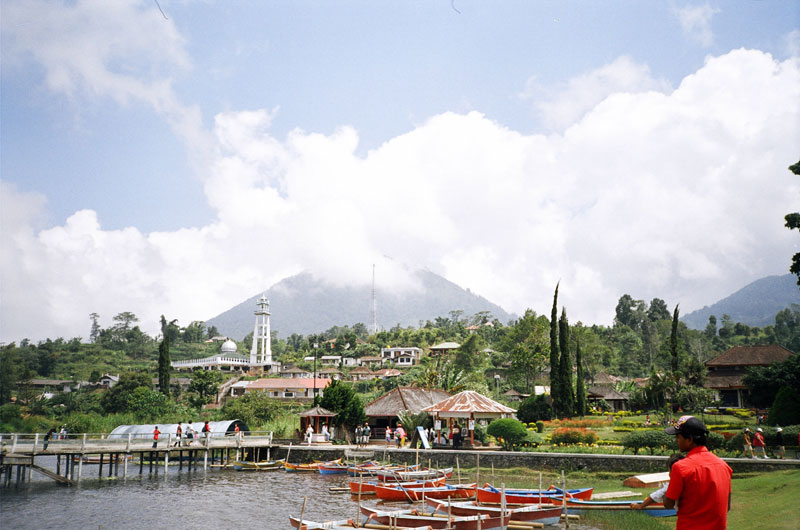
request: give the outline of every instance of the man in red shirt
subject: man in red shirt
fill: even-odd
[[[730,508],[731,482],[732,469],[725,463],[706,448],[708,431],[700,420],[692,416],[682,416],[674,426],[665,429],[666,434],[675,435],[680,452],[686,452],[687,456],[673,465],[670,476],[670,483],[664,498],[664,507],[673,508],[677,502],[678,506],[676,530],[725,530],[727,526],[727,513]]]

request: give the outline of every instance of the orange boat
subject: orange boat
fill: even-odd
[[[428,487],[406,488],[395,486],[375,486],[375,492],[378,498],[387,501],[420,501],[424,498],[443,499],[466,499],[474,497],[476,492],[476,483],[465,485],[447,485],[435,487]]]
[[[320,464],[334,465],[341,464],[342,458],[333,461],[323,462],[316,461],[318,462],[303,464],[302,463],[298,464],[287,462],[283,463],[284,467],[287,472],[318,472]]]
[[[442,477],[434,480],[403,482],[397,483],[369,481],[350,481],[349,485],[351,493],[357,495],[360,489],[362,495],[372,495],[376,494],[375,490],[376,486],[398,486],[406,488],[437,487],[445,485],[446,481],[446,477]]]

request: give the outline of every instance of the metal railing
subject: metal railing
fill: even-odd
[[[130,433],[109,437],[109,433],[76,433],[64,435],[56,434],[46,441],[42,433],[0,433],[0,451],[10,453],[46,454],[117,452],[140,451],[153,448],[153,433]],[[236,435],[232,433],[212,433],[207,437],[201,432],[197,438],[189,439],[183,437],[179,440],[173,433],[161,433],[156,444],[156,449],[213,449],[272,445],[273,435],[271,431],[244,431]]]

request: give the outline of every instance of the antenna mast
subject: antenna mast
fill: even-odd
[[[372,284],[371,299],[371,332],[374,336],[378,331],[377,318],[377,304],[376,300],[375,277],[375,264],[373,264]]]

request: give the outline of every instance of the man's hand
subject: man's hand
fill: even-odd
[[[634,502],[636,503],[631,503],[630,508],[633,510],[642,510],[644,507],[643,503],[642,503]]]

